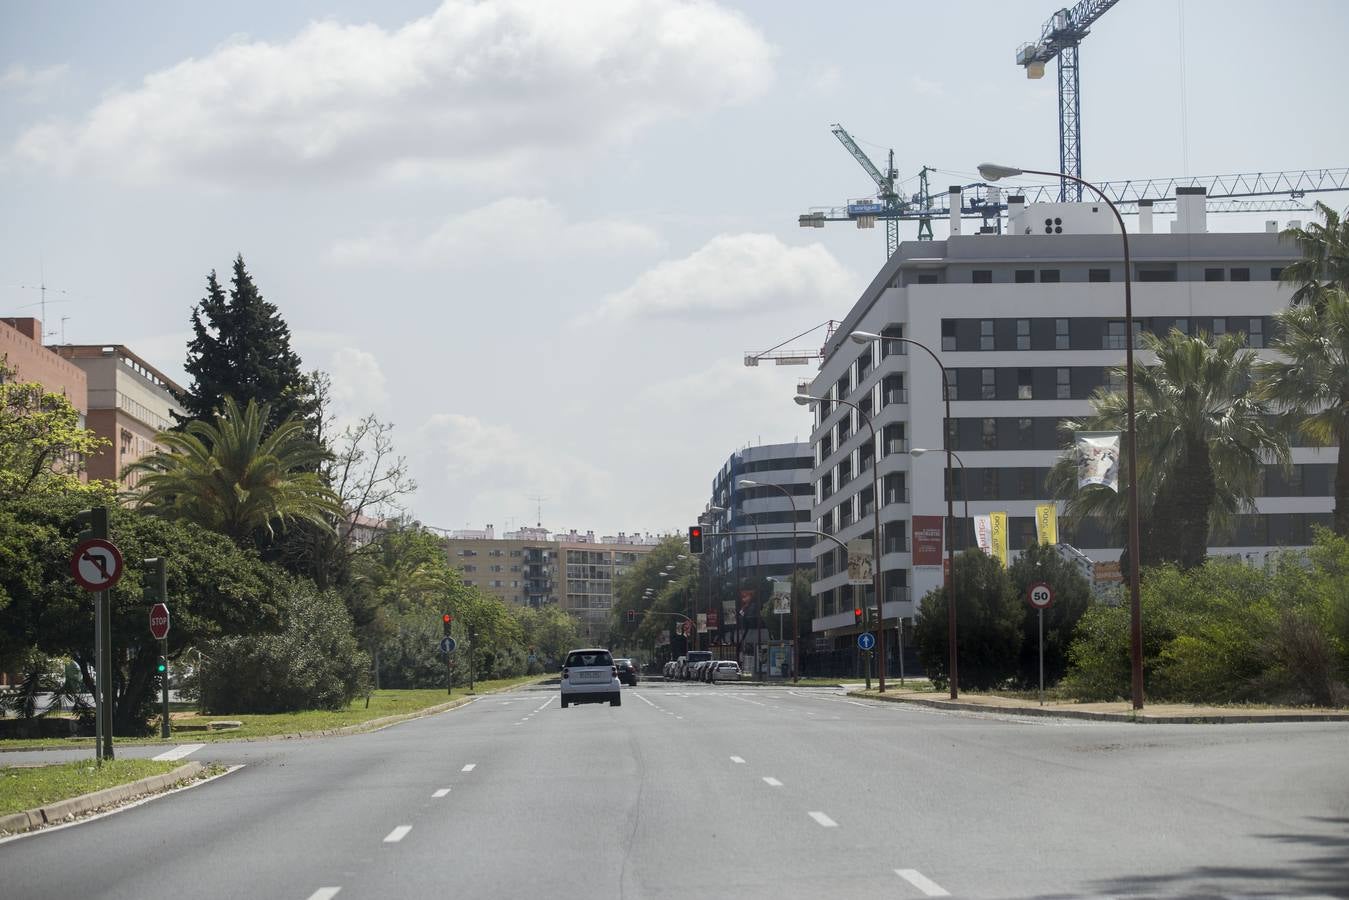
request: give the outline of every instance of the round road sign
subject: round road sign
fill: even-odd
[[[870,650],[874,648],[876,641],[875,635],[869,632],[865,632],[858,635],[857,640],[858,647],[863,650]]]
[[[1030,585],[1028,589],[1027,600],[1030,605],[1037,609],[1046,609],[1052,606],[1054,597],[1052,588],[1047,583],[1040,582]]]
[[[449,654],[455,651],[457,643],[453,637],[446,636],[442,638],[439,644],[439,651],[444,654]]]
[[[108,589],[115,585],[122,575],[123,561],[118,548],[110,541],[98,538],[93,538],[81,542],[77,547],[71,559],[71,572],[75,581],[88,591],[100,591]]]
[[[151,609],[149,618],[150,630],[155,640],[164,640],[169,632],[170,628],[170,618],[168,606],[163,603],[157,603]]]

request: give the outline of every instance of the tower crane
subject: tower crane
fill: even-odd
[[[894,164],[894,150],[889,151],[887,168],[883,174],[842,126],[836,123],[831,126],[831,131],[870,176],[877,186],[876,202],[862,201],[850,202],[848,206],[849,216],[858,223],[859,228],[873,227],[877,217],[886,220],[887,238],[887,259],[897,251],[899,244],[898,216],[906,207],[895,190],[897,174]],[[924,219],[920,226],[920,240],[925,226],[930,240],[930,222]]]
[[[1060,150],[1060,172],[1081,177],[1080,104],[1078,57],[1079,43],[1087,36],[1091,25],[1119,0],[1082,0],[1070,8],[1059,9],[1043,26],[1039,41],[1017,47],[1016,62],[1025,68],[1028,78],[1037,79],[1043,77],[1045,64],[1057,58]],[[1082,186],[1061,178],[1059,202],[1082,201]]]

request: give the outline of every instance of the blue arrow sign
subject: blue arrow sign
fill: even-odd
[[[455,651],[457,644],[454,638],[448,636],[443,638],[439,644],[439,649],[441,653],[447,654]]]
[[[869,651],[874,648],[876,641],[874,634],[867,632],[858,635],[857,640],[857,644],[860,649]]]

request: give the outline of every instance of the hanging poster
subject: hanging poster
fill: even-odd
[[[940,516],[922,516],[914,515],[911,522],[913,542],[912,561],[913,566],[938,566],[942,564],[943,554],[943,531],[944,519]]]
[[[1008,524],[1006,512],[994,512],[989,514],[990,524],[990,530],[991,554],[1006,568],[1009,562],[1008,553]]]
[[[1037,532],[1037,539],[1039,543],[1053,545],[1058,543],[1056,515],[1056,504],[1037,504],[1035,510],[1035,516]]]
[[[1092,485],[1100,485],[1118,492],[1118,484],[1120,445],[1120,434],[1112,432],[1079,432],[1076,437],[1076,450],[1078,458],[1078,487],[1082,488]]]
[[[977,515],[973,517],[977,545],[980,550],[986,554],[992,555],[991,533],[992,529],[991,519],[989,515]]]

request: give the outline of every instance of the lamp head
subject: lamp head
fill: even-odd
[[[743,487],[748,487],[757,486],[758,483],[752,480],[746,479],[740,479],[738,482],[739,485]]]
[[[858,330],[850,332],[849,337],[853,342],[860,344],[865,344],[881,340],[881,336],[877,334]]]
[[[1019,175],[1024,174],[1023,170],[1018,168],[991,163],[984,163],[977,166],[981,177],[990,182]]]
[[[908,451],[909,456],[918,457],[929,451],[926,448],[913,448]]]
[[[816,398],[806,395],[797,395],[794,399],[795,403],[802,406],[806,406],[811,405],[817,402]]]

